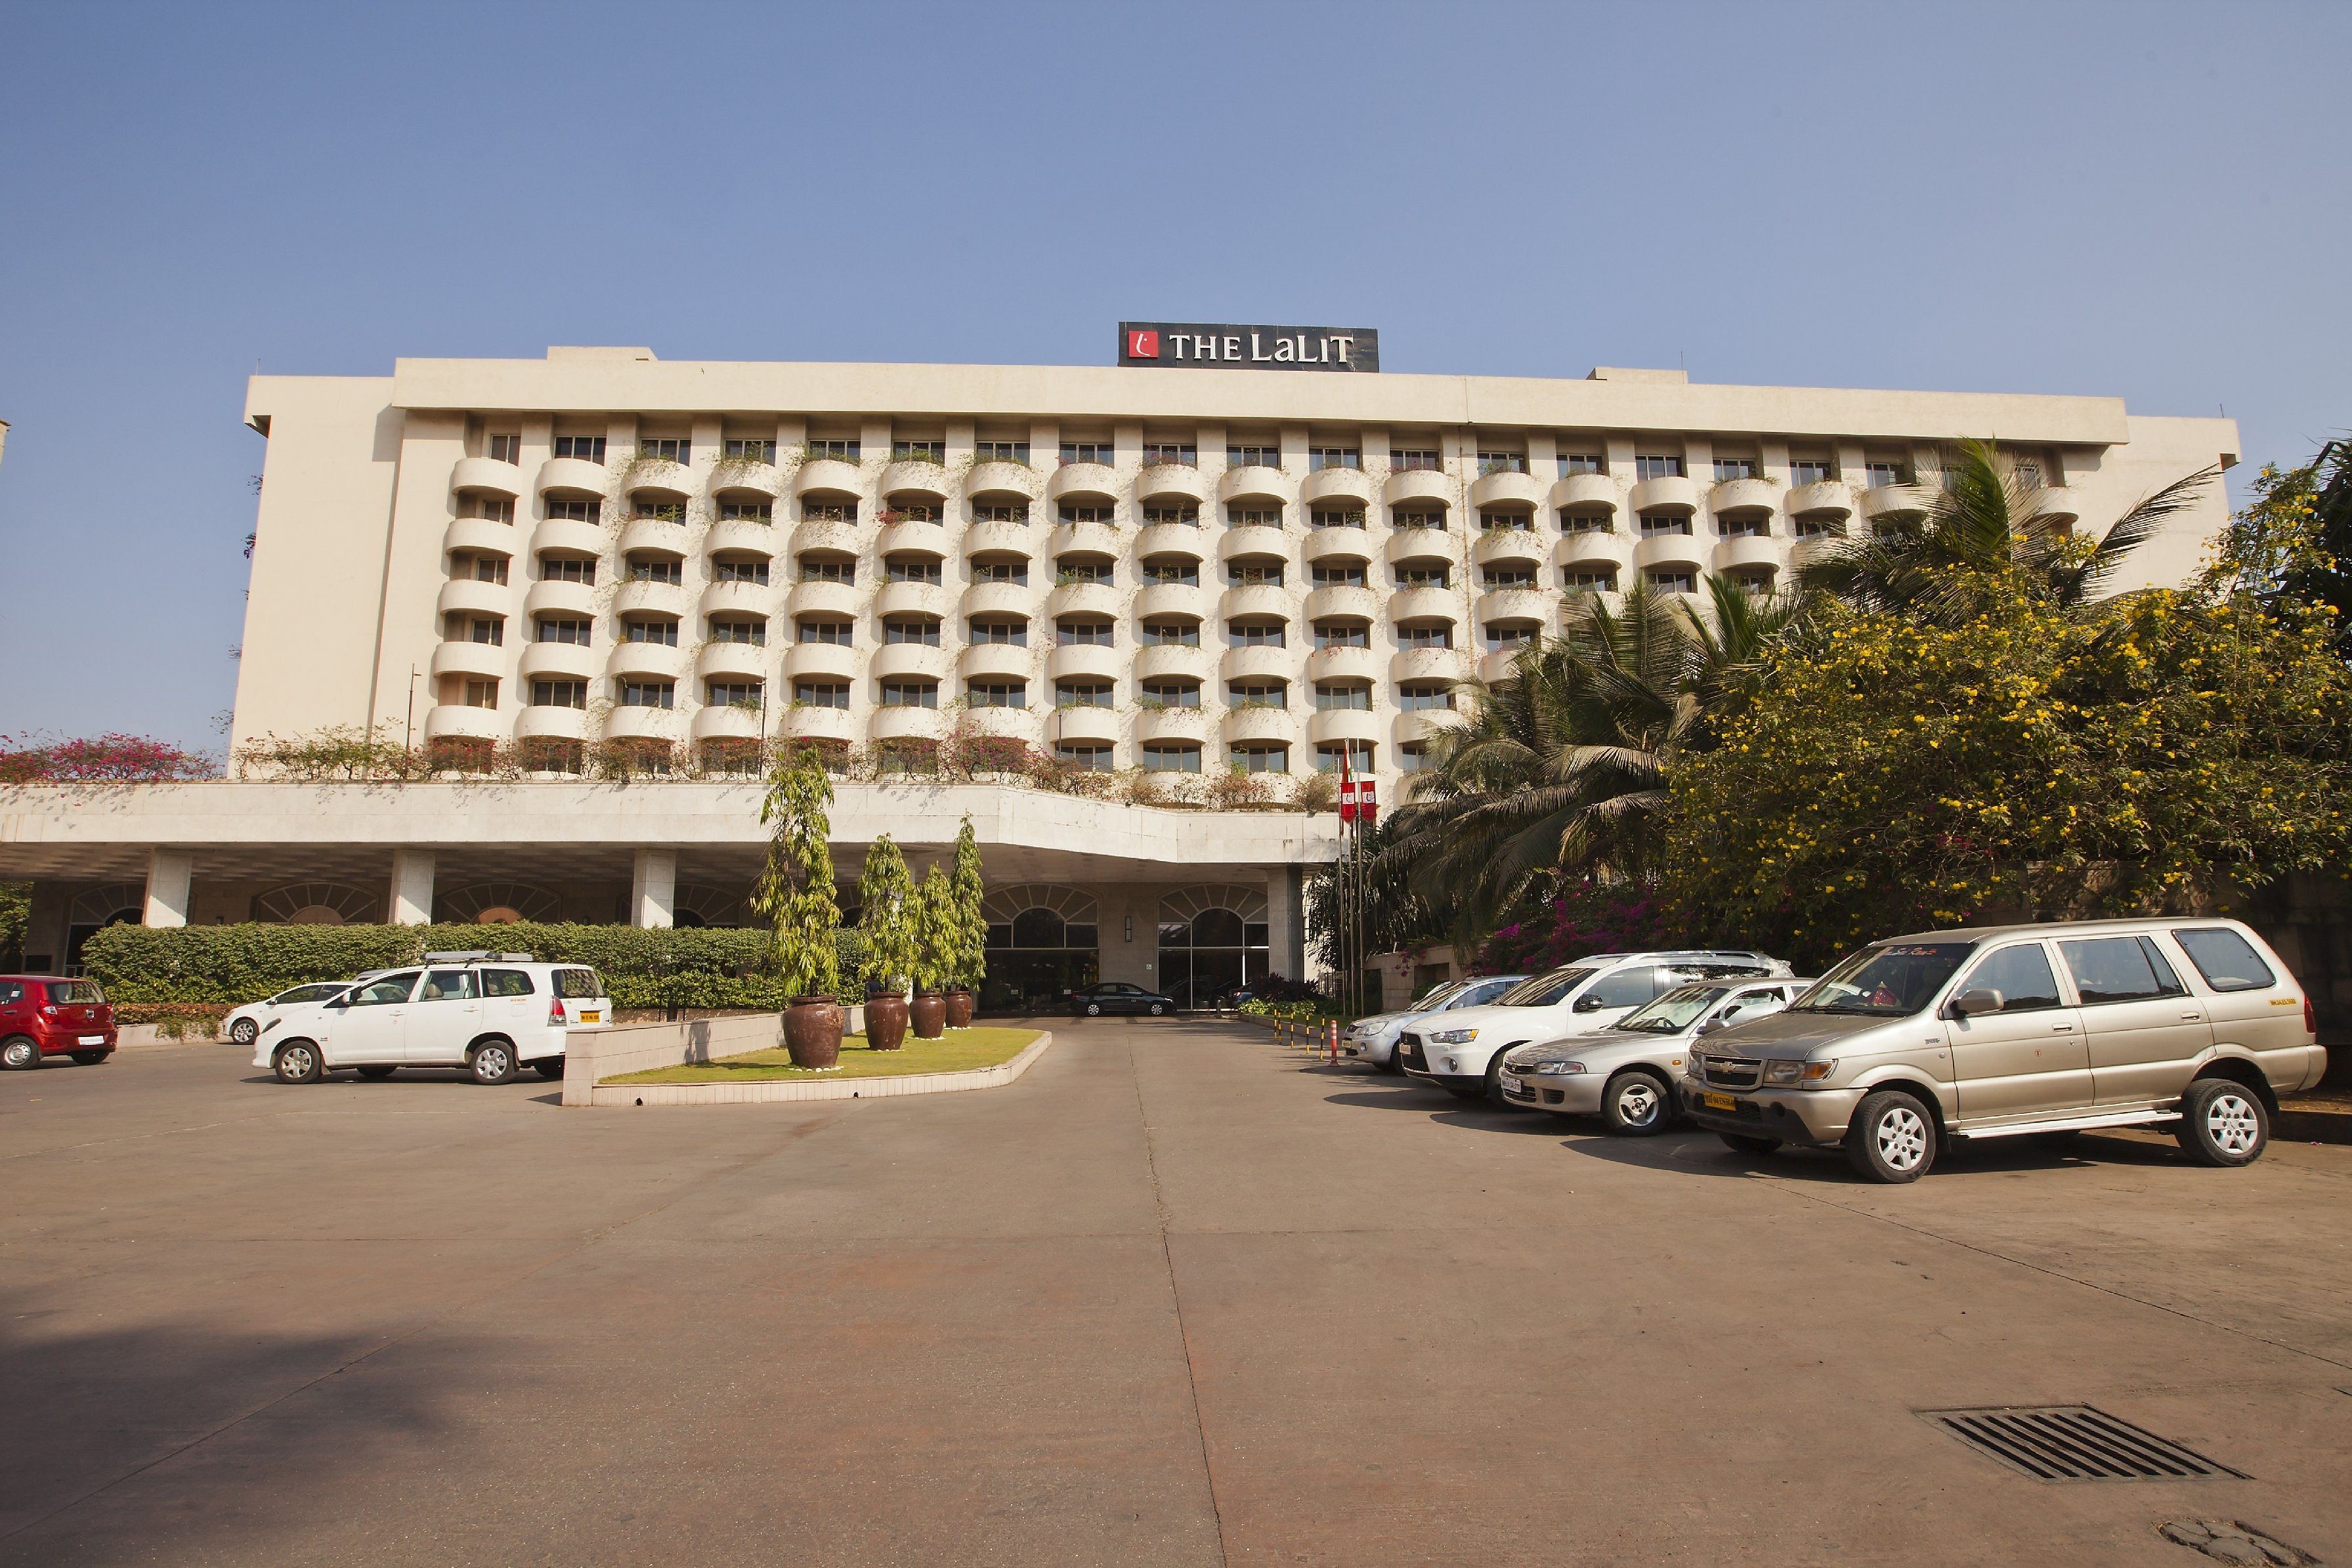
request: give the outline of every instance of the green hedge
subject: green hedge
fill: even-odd
[[[417,962],[426,951],[526,951],[541,961],[588,963],[604,977],[615,1008],[782,1009],[782,987],[756,969],[768,938],[763,931],[734,928],[663,929],[584,925],[247,925],[162,928],[119,925],[93,934],[82,951],[84,967],[116,1003],[245,1003],[308,981],[347,977],[361,970]],[[844,973],[856,974],[863,946],[854,929],[835,934]]]

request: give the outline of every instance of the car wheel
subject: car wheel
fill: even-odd
[[[1498,1107],[1509,1107],[1510,1103],[1504,1096],[1501,1082],[1503,1061],[1511,1047],[1507,1047],[1491,1057],[1484,1074],[1482,1095],[1487,1102]]]
[[[318,1049],[310,1041],[299,1040],[286,1042],[279,1047],[274,1058],[274,1071],[280,1082],[291,1084],[315,1083],[322,1074],[322,1061]]]
[[[490,1040],[478,1044],[468,1057],[468,1067],[476,1082],[487,1085],[496,1085],[509,1082],[516,1076],[517,1063],[511,1045],[503,1040]]]
[[[1937,1154],[1937,1131],[1927,1107],[1913,1095],[1899,1090],[1881,1090],[1864,1097],[1846,1134],[1846,1152],[1855,1170],[1865,1177],[1884,1183],[1897,1184],[1917,1180],[1931,1167]]]
[[[1091,1017],[1098,1017],[1102,1015],[1103,1009],[1099,1003],[1087,1003],[1085,1009],[1085,1016]]]
[[[230,1040],[239,1046],[251,1046],[258,1037],[259,1029],[256,1020],[249,1019],[239,1019],[230,1029]]]
[[[365,1080],[379,1081],[390,1078],[396,1070],[395,1065],[386,1064],[362,1065],[356,1069],[358,1076]]]
[[[28,1037],[16,1036],[0,1044],[0,1068],[14,1071],[22,1071],[38,1068],[42,1061],[42,1053],[37,1041]]]
[[[543,1079],[559,1080],[563,1077],[564,1064],[562,1055],[550,1058],[541,1058],[532,1064],[535,1070]]]
[[[72,1053],[72,1059],[78,1065],[91,1066],[101,1064],[108,1061],[111,1053],[108,1051],[77,1051]]]
[[[1655,1076],[1643,1071],[1624,1073],[1609,1084],[1603,1099],[1603,1120],[1612,1133],[1640,1136],[1653,1135],[1664,1130],[1669,1120],[1671,1102],[1666,1085]]]
[[[1150,1016],[1157,1018],[1163,1015],[1165,1009],[1162,1004],[1155,1002],[1148,1007],[1147,1010]]]
[[[2205,1079],[2193,1082],[2181,1103],[2182,1120],[2175,1136],[2182,1148],[2197,1163],[2218,1167],[2243,1166],[2259,1158],[2266,1147],[2269,1133],[2267,1109],[2258,1093],[2228,1079]]]
[[[1772,1154],[1780,1148],[1782,1141],[1772,1138],[1721,1132],[1718,1135],[1725,1145],[1733,1151],[1745,1155],[1760,1155]]]

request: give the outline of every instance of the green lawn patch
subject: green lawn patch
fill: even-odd
[[[837,1068],[821,1071],[793,1067],[787,1051],[778,1048],[698,1063],[659,1068],[603,1080],[606,1083],[698,1083],[881,1077],[919,1073],[981,1070],[1003,1064],[1040,1037],[1040,1030],[1017,1028],[977,1026],[948,1031],[940,1041],[919,1040],[909,1031],[899,1051],[874,1051],[864,1034],[845,1035]]]

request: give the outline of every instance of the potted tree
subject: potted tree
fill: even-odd
[[[752,896],[752,906],[770,925],[771,936],[764,959],[790,1000],[782,1020],[786,1047],[795,1066],[822,1070],[836,1067],[844,1031],[835,939],[840,918],[835,896],[827,809],[834,799],[832,787],[814,752],[803,751],[789,762],[780,760],[771,774],[761,819],[771,831],[766,866]]]
[[[909,1014],[905,993],[916,967],[916,890],[902,853],[887,832],[871,844],[858,886],[862,911],[860,929],[866,944],[862,971],[866,983],[865,1016],[869,1047],[877,1051],[896,1051],[902,1047]]]
[[[929,870],[913,903],[916,941],[915,991],[910,1012],[915,1035],[919,1039],[935,1040],[942,1037],[948,1013],[943,987],[954,973],[960,939],[951,883],[943,869],[935,863]]]
[[[957,842],[951,880],[957,928],[957,956],[946,993],[947,1026],[955,1030],[971,1026],[976,1005],[976,993],[985,976],[986,920],[982,906],[984,894],[980,856],[971,819],[968,814],[963,818]]]

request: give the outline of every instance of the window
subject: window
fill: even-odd
[[[1026,706],[1025,682],[1014,681],[973,681],[967,684],[966,695],[969,706],[979,707],[1023,708]]]
[[[1402,744],[1397,749],[1399,771],[1408,774],[1427,771],[1434,766],[1434,758],[1423,742]]]
[[[625,707],[640,707],[667,709],[675,706],[675,683],[671,681],[643,682],[625,681],[620,684],[619,705]]]
[[[895,439],[892,444],[892,461],[897,462],[919,462],[932,464],[945,464],[945,444],[943,441],[928,439]]]
[[[1481,476],[1499,473],[1528,473],[1527,456],[1524,453],[1482,450],[1477,453],[1477,470]]]
[[[1436,622],[1402,626],[1397,628],[1397,643],[1402,649],[1435,648],[1451,649],[1454,645],[1452,622]]]
[[[1534,624],[1521,622],[1517,623],[1489,623],[1483,628],[1486,645],[1491,651],[1513,651],[1533,643],[1538,635],[1540,628]]]
[[[1116,460],[1114,444],[1099,441],[1065,441],[1060,444],[1059,460],[1062,465],[1088,464],[1113,465]]]
[[[1086,706],[1108,708],[1113,706],[1114,685],[1111,682],[1075,679],[1057,681],[1055,688],[1055,703],[1058,707]]]
[[[1110,507],[1064,503],[1057,508],[1057,517],[1063,524],[1092,524],[1115,525],[1115,508]]]
[[[1832,477],[1832,465],[1828,460],[1817,458],[1792,459],[1790,472],[1792,485],[1799,486],[1825,482]]]
[[[1479,521],[1482,531],[1490,533],[1500,531],[1531,531],[1533,528],[1533,514],[1527,512],[1486,507],[1479,512]]]
[[[1589,1002],[1599,1008],[1612,1009],[1639,1006],[1654,998],[1659,990],[1660,972],[1655,967],[1643,967],[1618,971],[1600,977],[1577,999],[1580,1005]]]
[[[1592,592],[1615,591],[1616,578],[1613,569],[1570,567],[1561,569],[1562,588],[1570,591]]]
[[[1284,566],[1279,562],[1236,560],[1227,563],[1227,580],[1230,585],[1280,586],[1284,580]]]
[[[1255,466],[1276,468],[1281,467],[1281,455],[1278,446],[1255,444],[1229,445],[1227,455],[1228,465],[1233,467]]]
[[[900,555],[886,559],[886,580],[892,582],[910,582],[938,585],[942,582],[941,565],[938,559]]]
[[[1318,683],[1315,687],[1315,706],[1318,711],[1341,710],[1369,711],[1371,706],[1371,692],[1368,685],[1344,683]]]
[[[745,708],[758,708],[763,706],[763,686],[758,682],[723,682],[712,681],[706,684],[705,703],[709,706]]]
[[[882,681],[880,687],[880,703],[883,707],[909,707],[936,708],[938,705],[938,686],[936,681],[898,679]]]
[[[2186,988],[2154,944],[2144,937],[2127,936],[2059,942],[2059,946],[2076,986],[2080,1001],[2086,1006],[2186,995]]]
[[[405,1003],[420,972],[412,970],[383,977],[351,993],[350,1003],[353,1006],[392,1005]]]
[[[1080,645],[1110,646],[1113,639],[1113,627],[1110,622],[1087,619],[1066,618],[1056,622],[1056,643],[1065,646]]]
[[[857,520],[859,503],[854,499],[846,501],[824,501],[803,500],[800,507],[803,520],[853,524]]]
[[[436,969],[426,972],[424,985],[415,998],[420,1002],[441,1000],[471,1000],[476,998],[475,975],[472,971],[465,969]]]
[[[845,683],[807,680],[799,680],[793,684],[793,701],[798,705],[806,706],[845,709],[850,706],[850,687]]]
[[[2171,934],[2214,991],[2228,992],[2267,988],[2276,983],[2276,977],[2252,946],[2238,932],[2226,928],[2175,929]]]
[[[675,621],[662,620],[630,620],[623,622],[624,641],[628,643],[674,646],[677,644],[678,623]]]
[[[1231,747],[1228,751],[1228,765],[1237,771],[1248,774],[1265,773],[1287,773],[1287,745],[1259,742]]]
[[[1157,557],[1147,559],[1141,565],[1142,579],[1148,583],[1196,586],[1199,582],[1199,562],[1190,558],[1177,557]]]
[[[572,499],[550,498],[544,502],[544,516],[550,519],[597,523],[601,521],[601,501],[593,499]]]
[[[1029,581],[1026,559],[1010,560],[976,560],[972,566],[972,580],[976,582],[997,582],[1025,586]]]
[[[633,517],[636,518],[683,523],[686,519],[686,507],[684,503],[663,503],[639,499],[634,503]]]
[[[1071,764],[1084,770],[1096,771],[1109,771],[1113,769],[1113,748],[1104,745],[1063,743],[1056,746],[1055,754],[1056,760]]]
[[[1759,476],[1759,465],[1752,459],[1717,457],[1713,463],[1715,479],[1718,483],[1745,479],[1753,479]]]
[[[637,555],[630,557],[627,561],[629,580],[635,581],[660,582],[675,586],[682,585],[682,562],[680,559]]]
[[[769,563],[763,559],[719,559],[713,562],[715,581],[749,583],[765,586],[770,582]]]
[[[584,708],[586,705],[587,682],[575,680],[535,680],[531,687],[530,705],[536,707],[554,707]]]
[[[1638,480],[1644,481],[1654,478],[1684,476],[1684,460],[1680,455],[1652,454],[1648,455],[1637,455],[1635,461],[1635,476]]]
[[[520,437],[519,434],[503,433],[488,434],[486,444],[486,455],[491,460],[519,465],[520,457]]]
[[[1156,708],[1198,708],[1201,704],[1201,686],[1197,681],[1166,678],[1142,682],[1141,691],[1144,706]]]
[[[1429,565],[1400,564],[1393,569],[1395,585],[1400,589],[1426,587],[1444,588],[1450,586],[1450,566],[1445,564]]]
[[[940,622],[932,619],[909,617],[893,617],[884,622],[884,641],[887,646],[907,644],[936,647],[940,645]]]
[[[1030,460],[1030,444],[1024,441],[980,441],[975,444],[975,462],[1006,462],[1026,466]]]
[[[1310,569],[1312,583],[1317,587],[1365,586],[1367,578],[1367,568],[1363,562],[1326,561],[1317,563]]]
[[[1144,507],[1141,514],[1145,526],[1167,524],[1200,527],[1199,509],[1197,506]]]
[[[1800,539],[1843,536],[1844,522],[1833,513],[1800,514],[1794,520],[1794,536]]]
[[[463,499],[460,515],[467,517],[511,524],[514,519],[514,503],[511,499],[468,493]]]
[[[1094,557],[1064,557],[1057,561],[1057,581],[1063,584],[1087,583],[1108,583],[1112,580],[1114,567],[1109,559]]]
[[[1287,685],[1281,682],[1237,682],[1229,684],[1227,696],[1229,706],[1239,709],[1264,708],[1287,709]]]
[[[1227,523],[1230,528],[1251,527],[1266,527],[1279,528],[1282,525],[1282,512],[1280,507],[1251,507],[1229,506],[1227,509]]]
[[[1446,513],[1442,510],[1411,510],[1392,513],[1392,524],[1396,528],[1444,530],[1446,527]]]
[[[1309,447],[1307,457],[1307,465],[1310,472],[1330,468],[1362,469],[1361,451],[1356,448],[1334,446]]]
[[[853,645],[853,622],[840,621],[804,619],[797,622],[797,641],[803,644]]]
[[[1769,534],[1769,514],[1753,511],[1744,511],[1717,517],[1718,535],[1724,538],[1762,538]]]
[[[772,439],[742,438],[725,438],[722,444],[722,456],[726,459],[746,460],[764,464],[772,464],[775,456],[775,442]]]
[[[1606,511],[1577,511],[1562,510],[1559,515],[1559,527],[1563,534],[1605,533],[1613,532],[1613,514]]]
[[[748,521],[766,524],[772,522],[772,504],[768,502],[749,502],[721,501],[719,506],[719,514],[720,520]]]
[[[444,628],[446,640],[489,645],[503,645],[503,621],[499,618],[451,615]]]
[[[1639,528],[1643,538],[1669,535],[1688,535],[1692,532],[1690,514],[1679,512],[1645,512],[1639,515]]]
[[[2016,481],[2020,488],[2031,490],[2043,487],[2043,470],[2040,462],[2021,460],[2015,465]]]
[[[992,523],[1025,524],[1029,519],[1029,506],[1026,502],[974,504],[972,514],[975,522]]]
[[[607,437],[562,435],[553,437],[553,455],[559,458],[572,458],[601,465],[605,461]]]
[[[1268,646],[1280,647],[1285,645],[1285,623],[1278,621],[1267,622],[1228,622],[1228,644],[1232,647]]]
[[[1561,478],[1580,474],[1601,474],[1604,470],[1602,455],[1596,452],[1572,452],[1563,451],[1557,456],[1558,475]]]
[[[1192,443],[1150,442],[1144,443],[1142,461],[1145,466],[1166,465],[1188,466],[1197,466],[1197,446]]]
[[[639,440],[638,455],[642,458],[655,458],[682,464],[690,463],[691,441],[684,438],[655,438]]]
[[[592,622],[582,619],[542,617],[535,622],[535,641],[548,643],[564,643],[584,646],[591,644]]]
[[[1366,512],[1360,508],[1316,507],[1310,510],[1310,527],[1317,528],[1362,528],[1366,527]]]
[[[1441,467],[1440,453],[1435,449],[1412,448],[1393,450],[1391,456],[1391,467],[1393,471],[1436,470]]]
[[[1317,746],[1317,766],[1320,772],[1339,772],[1343,760],[1351,773],[1368,773],[1373,770],[1374,749],[1371,743],[1364,741],[1321,743]]]
[[[1016,620],[975,620],[969,622],[969,642],[976,645],[992,645],[1027,646],[1027,622]]]
[[[477,580],[502,585],[508,582],[508,559],[505,556],[479,555],[459,552],[450,557],[452,576],[459,580]]]
[[[1489,590],[1528,589],[1535,586],[1536,577],[1534,569],[1523,567],[1490,567],[1482,568],[1481,578],[1483,586]]]
[[[862,462],[860,443],[857,439],[824,438],[809,440],[806,444],[805,455],[808,460],[829,459],[853,464]]]
[[[1882,461],[1872,461],[1865,464],[1865,486],[1871,490],[1903,485],[1906,481],[1904,465],[1896,462]]]
[[[1654,570],[1644,574],[1649,587],[1656,592],[1677,594],[1689,594],[1696,592],[1695,575],[1688,571]]]
[[[1410,712],[1451,709],[1454,706],[1453,688],[1449,685],[1420,684],[1399,686],[1399,706],[1402,710]]]
[[[1181,743],[1156,742],[1145,744],[1142,748],[1142,768],[1148,772],[1181,772],[1198,774],[1201,770],[1201,749],[1199,746]]]
[[[593,586],[597,580],[597,562],[592,559],[547,555],[541,558],[541,575],[542,580],[572,581]]]
[[[2034,941],[1997,950],[1979,962],[1958,989],[1962,991],[1982,988],[1997,991],[2002,999],[1999,1011],[2018,1012],[2051,1009],[2061,1005],[2055,977],[2042,945]]]
[[[489,969],[479,972],[482,995],[493,998],[533,995],[534,991],[530,977],[524,971],[499,969]],[[593,988],[586,993],[591,996],[600,994]]]
[[[1148,646],[1181,646],[1196,648],[1200,646],[1200,623],[1196,622],[1160,620],[1141,622],[1142,643]]]
[[[1315,622],[1312,629],[1314,646],[1318,649],[1330,648],[1369,648],[1369,623],[1361,622],[1327,620]]]
[[[765,643],[765,621],[712,620],[708,622],[709,640],[714,643],[744,645],[763,646]]]
[[[803,582],[823,581],[854,584],[856,578],[856,560],[849,559],[804,555],[799,560],[799,580]]]

